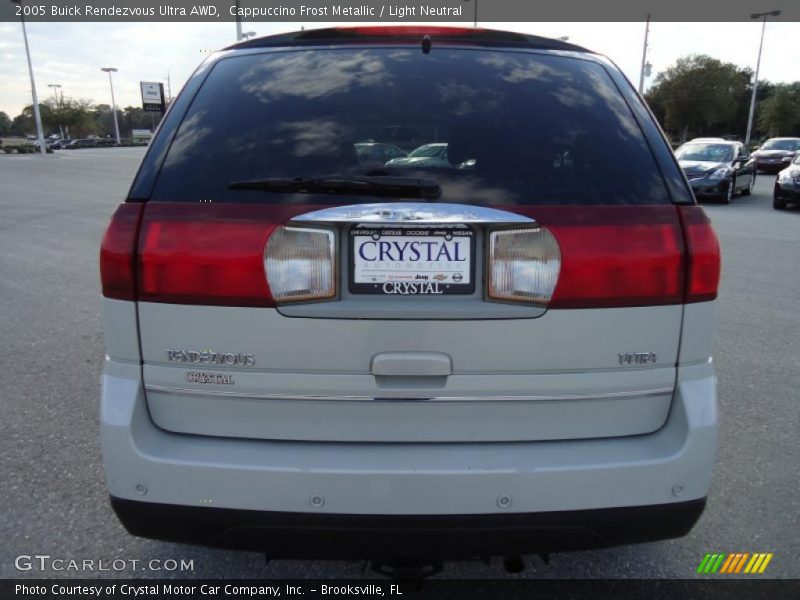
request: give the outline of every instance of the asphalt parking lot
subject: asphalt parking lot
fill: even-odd
[[[215,550],[144,540],[129,536],[114,517],[107,500],[100,451],[97,408],[103,355],[97,259],[100,240],[110,214],[123,198],[143,151],[140,147],[56,152],[53,156],[0,155],[0,434],[0,479],[5,494],[0,509],[0,577],[83,576],[85,572],[18,571],[13,564],[19,554],[45,554],[66,559],[193,559],[192,573],[142,571],[101,573],[96,576],[229,578],[238,577],[296,577],[347,578],[369,575],[362,562],[270,562],[254,553]],[[719,382],[721,425],[717,465],[706,512],[690,535],[682,539],[636,546],[552,556],[549,566],[532,556],[529,569],[514,577],[690,578],[707,552],[774,552],[767,576],[800,578],[800,498],[797,491],[800,478],[800,391],[800,309],[800,209],[778,212],[771,207],[772,176],[760,175],[752,197],[737,197],[731,206],[706,205],[722,243],[724,265],[715,351]],[[478,562],[447,563],[445,577],[506,577],[498,558],[489,567]]]

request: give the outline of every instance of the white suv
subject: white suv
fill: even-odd
[[[405,27],[321,30],[250,40],[216,54],[202,64],[171,107],[147,152],[126,201],[116,210],[101,247],[101,268],[107,356],[102,384],[102,438],[107,481],[114,509],[130,533],[153,538],[262,550],[272,557],[435,558],[546,552],[677,537],[688,532],[703,511],[714,460],[717,429],[716,389],[711,350],[720,261],[718,242],[652,115],[621,72],[605,58],[564,42],[488,30]],[[407,152],[428,144],[448,144],[444,164],[401,160],[399,165],[359,159],[355,144],[389,143]]]

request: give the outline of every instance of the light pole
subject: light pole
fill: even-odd
[[[168,93],[168,100],[171,105],[172,100],[171,87],[171,82],[169,70],[168,70],[166,78],[163,78],[167,81],[168,89],[167,87]]]
[[[478,16],[478,0],[471,0],[474,1],[474,18],[473,25],[476,29],[477,28]],[[470,0],[464,0],[462,1],[467,2],[472,1]]]
[[[744,145],[749,146],[751,138],[757,92],[759,71],[762,52],[767,16],[779,16],[781,13],[780,9],[761,13],[754,13],[750,15],[750,19],[763,19],[761,35],[756,68],[754,76],[752,93],[749,111],[746,135]]]
[[[114,122],[116,138],[117,145],[121,144],[120,143],[120,137],[117,116],[116,109],[116,105],[114,95],[113,83],[111,73],[119,70],[113,67],[105,67],[100,70],[108,73],[111,92],[112,100],[112,110]]]
[[[235,0],[235,7],[236,13],[235,17],[236,29],[236,36],[237,42],[242,40],[243,35],[242,30],[242,25],[240,13],[240,0]]]
[[[30,77],[34,116],[37,129],[37,135],[40,153],[45,156],[47,151],[44,139],[43,129],[36,88],[34,75],[27,36],[27,32],[23,15],[21,13],[20,17],[23,33],[25,48]],[[10,0],[15,4],[21,4],[21,0]]]
[[[48,88],[49,87],[53,89],[55,104],[57,108],[60,108],[61,104],[58,97],[58,90],[63,86],[60,84],[48,84]],[[59,124],[60,138],[64,138],[63,128],[61,124],[59,118]],[[63,90],[62,93],[62,102],[63,100]]]
[[[648,39],[649,35],[650,13],[647,14],[643,48],[642,59],[640,73],[639,85],[638,90],[640,94],[643,94],[644,82],[647,69],[647,61]]]
[[[60,84],[48,84],[48,87],[53,88],[54,98],[56,105],[60,104],[59,103],[58,93],[58,89],[62,87],[62,85]]]

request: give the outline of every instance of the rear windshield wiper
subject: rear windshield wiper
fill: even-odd
[[[234,190],[256,190],[280,193],[329,194],[346,194],[427,199],[440,198],[441,188],[435,180],[406,177],[368,176],[355,176],[353,177],[333,177],[311,178],[306,177],[290,178],[270,178],[231,182],[228,187]]]

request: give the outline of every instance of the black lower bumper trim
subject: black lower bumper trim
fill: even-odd
[[[119,519],[131,534],[148,538],[226,548],[247,549],[264,552],[271,558],[365,559],[418,558],[463,558],[477,556],[517,555],[587,549],[660,540],[683,536],[691,530],[705,507],[705,498],[679,503],[631,507],[556,512],[465,515],[363,515],[270,512],[170,505],[135,501],[111,497],[111,503]]]

